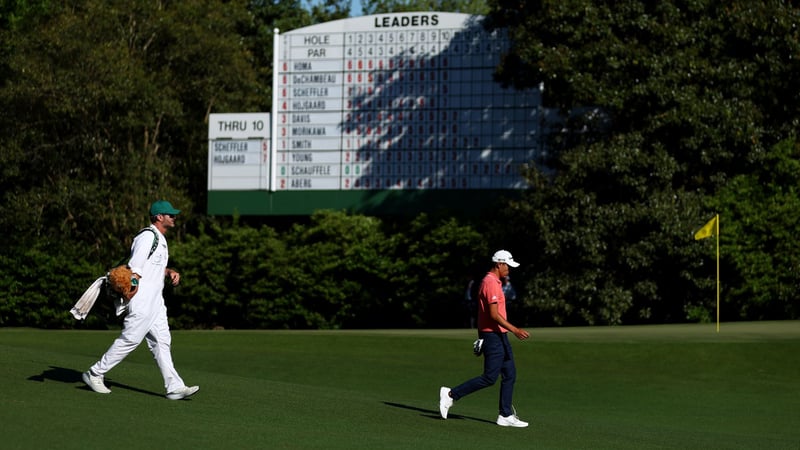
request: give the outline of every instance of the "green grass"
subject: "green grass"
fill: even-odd
[[[117,336],[115,332],[0,329],[0,434],[4,449],[184,448],[203,449],[455,448],[630,449],[800,449],[800,322],[726,323],[717,334],[713,325],[544,329],[533,329],[531,341],[512,340],[519,368],[514,403],[521,418],[532,423],[528,429],[509,429],[495,426],[499,385],[488,388],[458,401],[445,422],[438,416],[438,387],[453,386],[481,372],[481,359],[471,355],[472,330],[368,331],[174,331],[172,356],[186,383],[202,385],[199,393],[190,400],[175,402],[164,399],[161,376],[144,344],[106,376],[111,395],[93,394],[79,378]]]

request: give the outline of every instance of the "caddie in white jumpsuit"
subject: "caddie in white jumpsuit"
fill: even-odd
[[[167,267],[169,256],[167,242],[163,234],[175,225],[175,216],[181,212],[173,207],[169,202],[161,200],[153,203],[150,209],[151,225],[135,237],[131,249],[131,256],[128,265],[133,273],[134,278],[138,278],[138,288],[133,288],[121,335],[112,344],[105,354],[83,376],[83,381],[94,391],[100,393],[111,393],[103,381],[104,375],[112,369],[137,348],[144,338],[162,374],[168,399],[177,400],[189,397],[199,390],[198,386],[187,387],[175,368],[171,356],[171,338],[164,299],[162,294],[165,278],[169,278],[173,285],[178,285],[181,274]],[[157,246],[153,249],[154,238],[157,238]]]

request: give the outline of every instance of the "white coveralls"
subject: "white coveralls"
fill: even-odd
[[[171,337],[169,329],[165,304],[162,292],[164,287],[165,271],[168,261],[168,246],[165,238],[154,225],[149,226],[158,236],[158,246],[148,259],[154,236],[149,232],[142,232],[133,240],[131,258],[128,264],[133,272],[141,276],[138,291],[130,301],[121,334],[112,344],[105,354],[90,369],[93,374],[103,376],[117,365],[128,355],[146,338],[148,346],[162,374],[167,394],[184,388],[185,384],[174,367],[171,355]]]

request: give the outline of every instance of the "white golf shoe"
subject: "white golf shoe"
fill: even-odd
[[[528,422],[524,422],[517,417],[515,413],[506,417],[499,415],[497,419],[497,425],[507,427],[516,427],[523,428],[529,426]]]
[[[82,379],[86,385],[90,388],[95,392],[103,394],[107,394],[111,392],[104,384],[102,376],[96,376],[92,375],[90,371],[88,371],[82,374]]]
[[[172,400],[179,400],[190,397],[199,391],[199,386],[193,386],[189,387],[185,386],[184,387],[175,391],[171,392],[166,395],[166,398]]]
[[[451,388],[445,387],[440,387],[440,402],[439,404],[441,417],[444,419],[447,419],[448,413],[449,408],[453,405],[454,401],[449,394]]]

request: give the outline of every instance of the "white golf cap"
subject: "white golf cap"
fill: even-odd
[[[505,250],[498,250],[492,257],[492,261],[496,263],[505,263],[511,267],[518,267],[519,263],[515,262],[512,257],[511,253]]]

